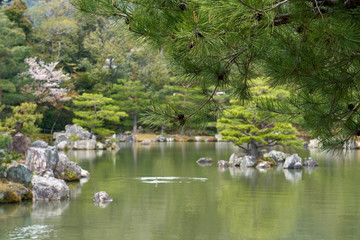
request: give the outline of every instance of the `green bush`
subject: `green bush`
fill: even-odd
[[[17,161],[17,160],[22,158],[24,156],[21,154],[19,154],[15,152],[6,152],[2,154],[0,152],[0,172],[2,172],[6,170],[9,164],[13,161]]]
[[[73,142],[74,142],[80,139],[80,136],[79,136],[75,134],[71,134],[71,136],[70,134],[68,138]]]
[[[8,144],[12,142],[12,137],[8,135],[0,134],[0,149],[6,149],[8,145]]]

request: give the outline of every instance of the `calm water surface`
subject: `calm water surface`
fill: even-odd
[[[69,184],[72,190],[72,200],[57,202],[46,202],[0,205],[0,239],[87,239],[163,240],[170,239],[193,240],[256,239],[360,239],[360,233],[360,160],[360,151],[350,151],[340,155],[328,155],[313,151],[300,151],[302,157],[312,156],[321,166],[314,170],[304,169],[300,171],[284,170],[280,168],[263,171],[252,169],[231,169],[223,171],[218,170],[215,165],[206,167],[199,166],[194,162],[201,157],[211,157],[215,160],[223,159],[228,160],[231,153],[239,150],[228,143],[155,143],[149,146],[133,145],[124,145],[119,152],[94,152],[80,151],[68,153],[72,160],[76,161],[85,169],[89,170],[92,176],[87,182]],[[104,190],[115,200],[110,204],[97,206],[92,202],[93,193]]]

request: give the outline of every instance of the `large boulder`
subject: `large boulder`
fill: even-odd
[[[13,136],[12,145],[13,151],[17,152],[18,153],[25,155],[26,151],[31,145],[32,144],[29,138],[25,136],[21,133],[17,133],[17,134]]]
[[[297,155],[299,154],[295,154],[288,156],[285,161],[283,167],[285,169],[298,169],[302,168],[302,159]]]
[[[242,159],[241,165],[239,166],[244,167],[255,167],[256,162],[256,158],[252,156],[244,156]]]
[[[242,162],[244,155],[245,154],[239,153],[233,153],[230,157],[229,161],[229,165],[234,166],[240,166]]]
[[[21,183],[27,185],[29,185],[31,182],[33,176],[33,172],[25,165],[21,164],[16,164],[14,165],[9,167],[6,172],[6,177],[9,181]]]
[[[261,162],[256,165],[257,170],[258,169],[264,169],[271,168],[271,166],[268,162],[264,161]]]
[[[65,153],[59,153],[59,159],[54,171],[55,178],[59,178],[68,181],[76,181],[80,179],[81,177],[81,172],[82,168],[76,163],[69,160],[69,159]]]
[[[66,148],[69,148],[68,143],[67,141],[62,141],[56,145],[59,150],[66,150]]]
[[[33,201],[51,201],[68,199],[70,196],[70,190],[68,186],[66,184],[64,180],[51,177],[47,178],[35,175],[32,180]]]
[[[121,142],[135,142],[136,140],[135,136],[133,135],[129,135],[118,133],[120,134],[114,134],[113,133],[112,138],[114,138]]]
[[[270,151],[267,155],[268,158],[272,158],[272,159],[277,162],[281,162],[285,161],[285,160],[287,156],[286,154],[280,151],[277,151],[274,150]]]
[[[109,202],[113,201],[112,199],[106,192],[102,191],[101,192],[95,193],[94,196],[93,201],[96,202]]]
[[[90,139],[88,140],[79,140],[74,142],[73,145],[73,149],[78,150],[95,150],[96,148],[96,140]]]
[[[317,167],[318,165],[317,161],[316,161],[310,157],[309,157],[305,159],[304,162],[303,166],[306,167]]]
[[[46,148],[43,148],[31,147],[27,150],[26,155],[26,164],[30,169],[36,173],[36,175],[42,176],[45,171],[49,169],[53,170],[55,167],[58,161],[58,151],[56,147],[50,146]]]

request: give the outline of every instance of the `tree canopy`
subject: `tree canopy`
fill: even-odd
[[[232,0],[224,1],[202,0],[177,1],[173,0],[146,0],[140,1],[118,0],[111,1],[103,0],[73,0],[73,4],[83,12],[104,15],[125,22],[132,33],[140,39],[145,40],[162,49],[165,56],[171,64],[172,70],[181,76],[183,81],[189,84],[211,87],[215,89],[226,86],[231,88],[236,95],[242,99],[249,97],[249,80],[262,72],[271,78],[271,86],[287,85],[292,87],[291,93],[286,101],[264,102],[264,107],[271,108],[272,111],[302,116],[305,121],[304,127],[315,137],[319,137],[326,143],[333,146],[340,144],[352,137],[360,134],[360,117],[358,112],[360,108],[359,87],[360,15],[359,1],[351,0],[308,0],[285,0],[281,1],[271,0],[258,1],[254,0]]]

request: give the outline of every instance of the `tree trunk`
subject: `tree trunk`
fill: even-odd
[[[255,157],[256,159],[258,156],[258,149],[257,142],[253,140],[252,140],[250,144],[250,152],[251,156]]]
[[[57,122],[61,114],[61,110],[59,110],[57,115],[52,125],[50,133],[53,134],[54,129]]]
[[[137,132],[137,114],[135,111],[133,118],[133,133],[136,134]]]

